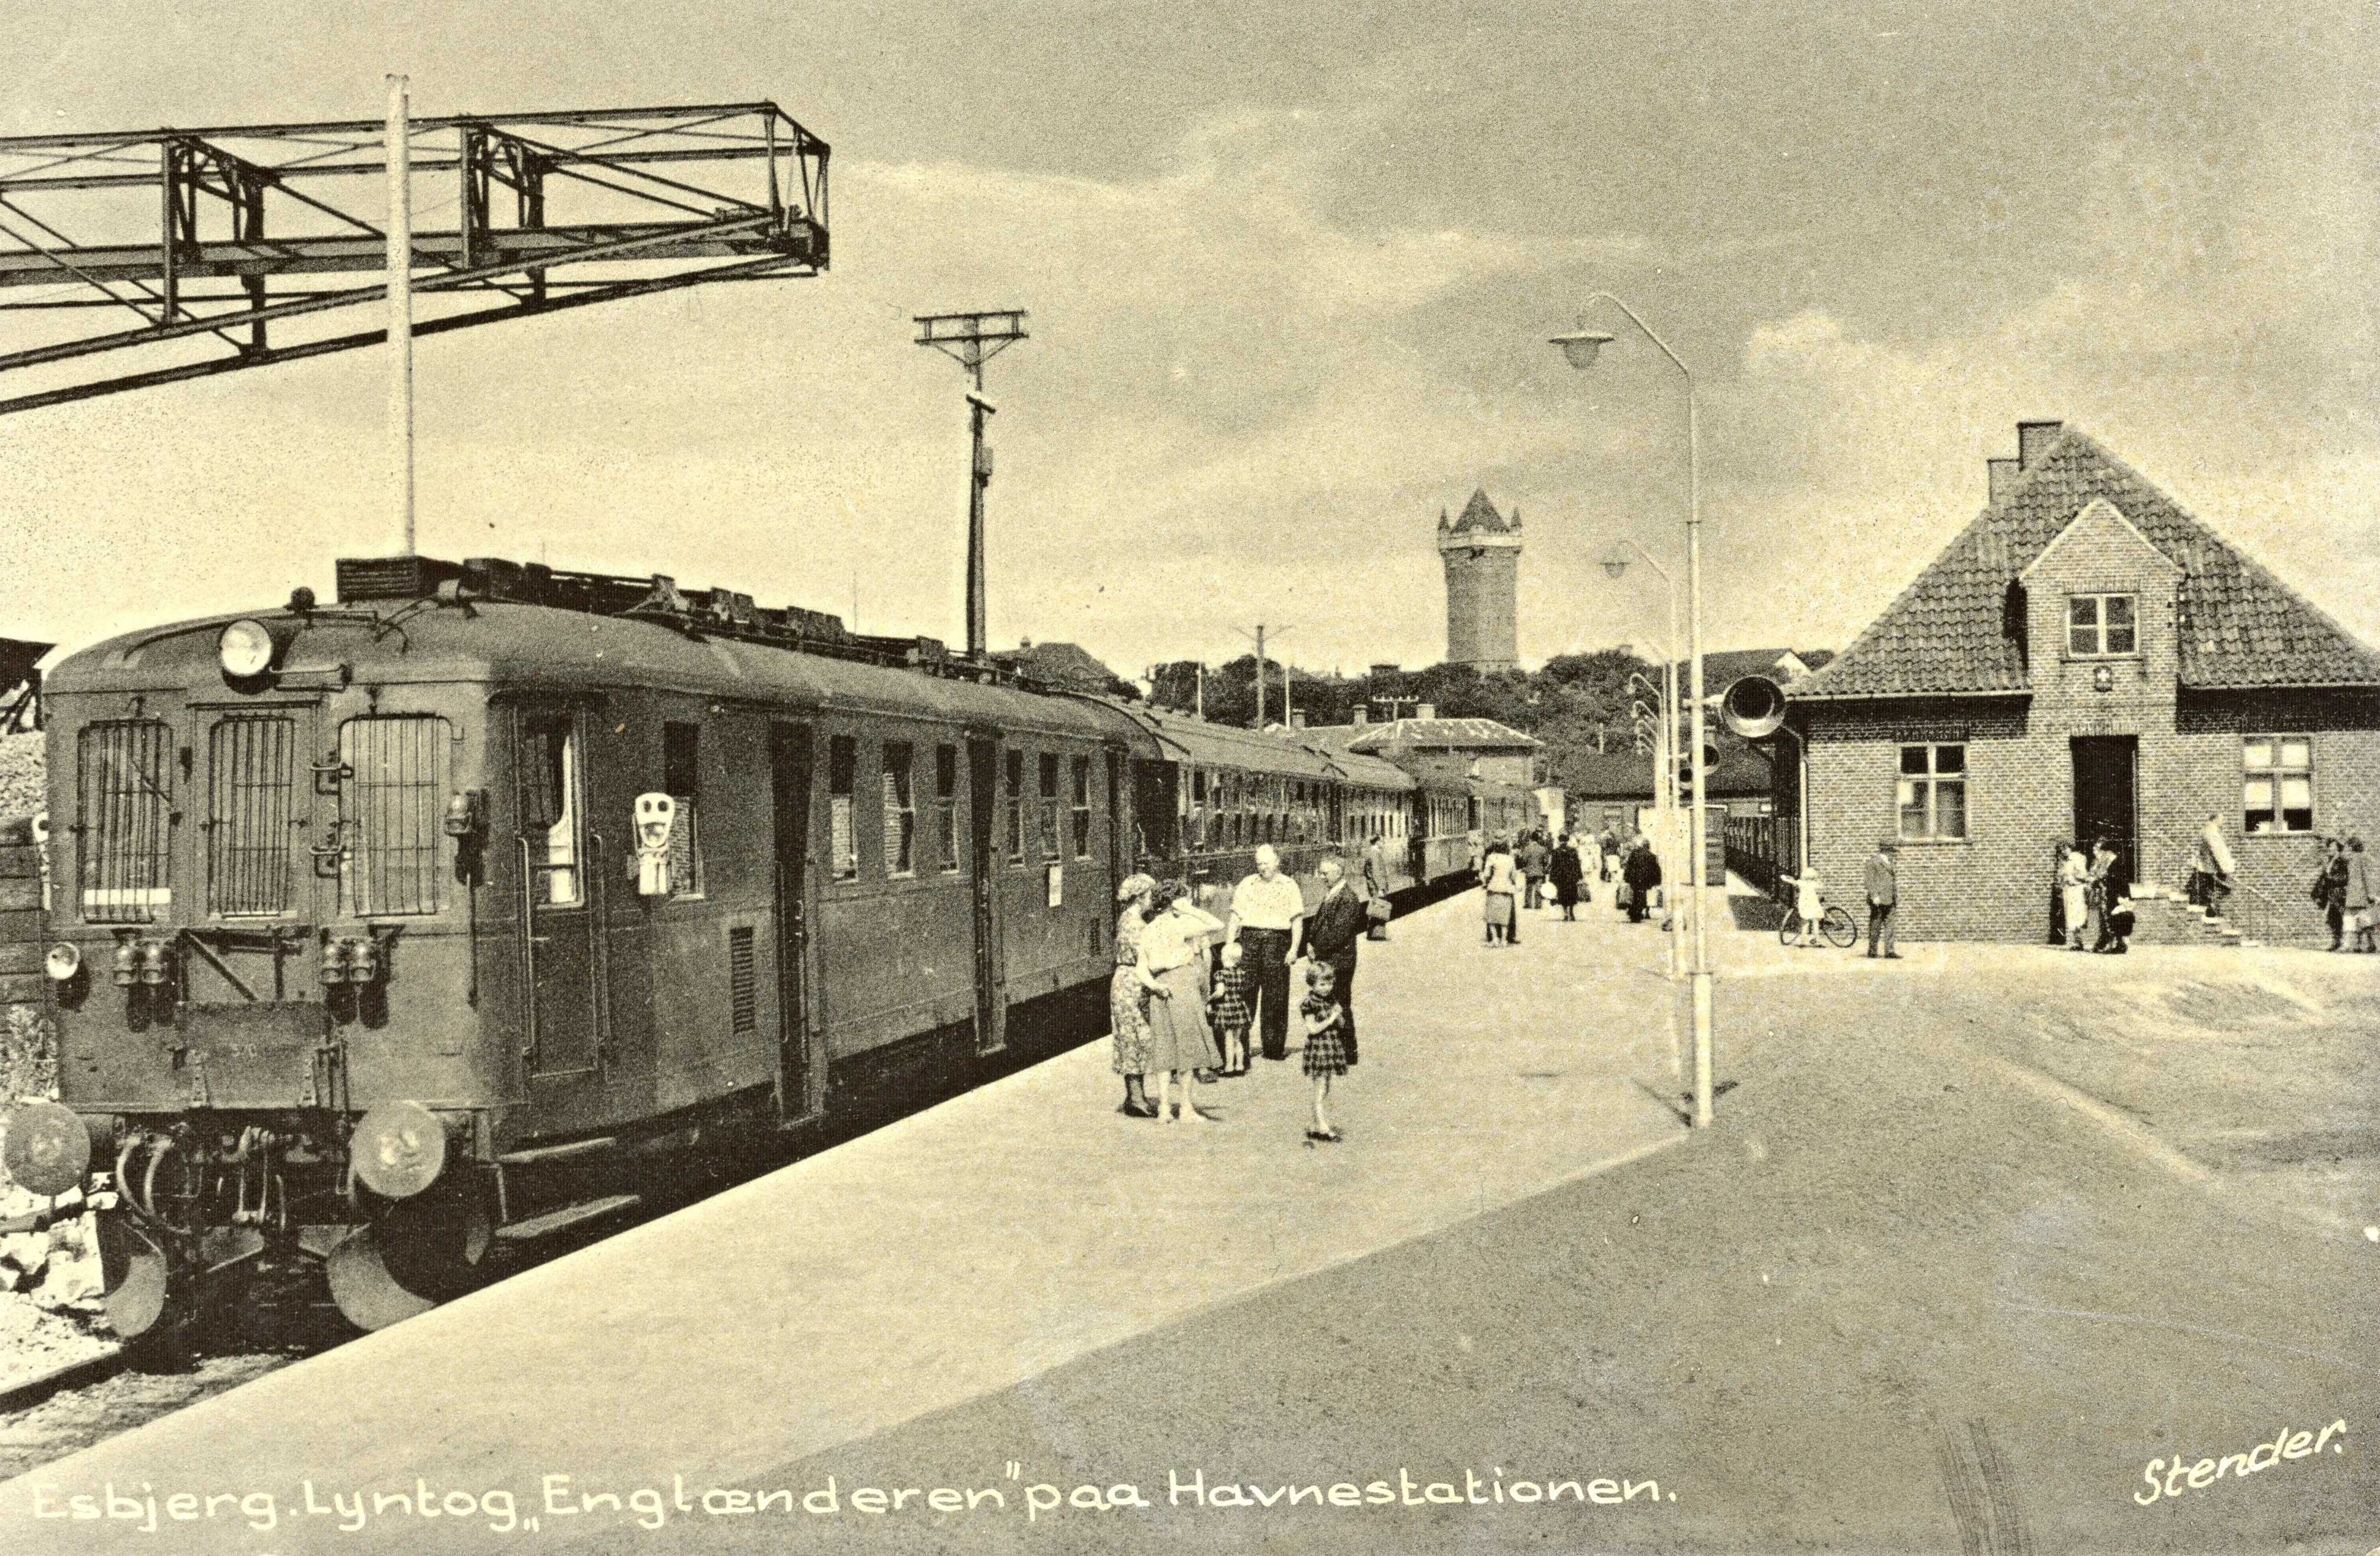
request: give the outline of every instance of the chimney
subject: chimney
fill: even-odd
[[[2062,431],[2062,423],[2057,420],[2020,421],[2017,426],[2019,447],[2017,463],[2019,470],[2031,470]]]
[[[1289,728],[1300,730],[1307,728],[1307,716],[1305,710],[1292,710],[1289,716]]]
[[[1369,666],[1369,674],[1371,678],[1378,679],[1392,678],[1401,675],[1401,667],[1393,663],[1377,662]]]
[[[1352,710],[1352,724],[1359,728],[1366,725],[1368,721],[1368,711],[1366,707],[1358,706]]]
[[[1986,460],[1987,478],[1987,504],[1997,507],[2023,467],[2019,458],[1991,458]]]
[[[1426,721],[1434,719],[1437,716],[1434,705],[1427,703],[1421,703],[1416,706],[1415,716],[1416,719]]]

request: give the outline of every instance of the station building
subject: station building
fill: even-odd
[[[2327,930],[2308,895],[2325,837],[2357,833],[2380,847],[2380,657],[2082,431],[2045,421],[2019,423],[2017,457],[1988,461],[1988,505],[1840,657],[1787,690],[1789,724],[1803,738],[1810,855],[1835,900],[1856,904],[1864,862],[1882,837],[1899,839],[1901,934],[1911,938],[2046,941],[2049,928],[2056,840],[2109,838],[2151,939],[2172,922],[2206,817],[2219,815],[2238,868],[2226,919],[2261,940],[2327,943]],[[1792,762],[1780,762],[1779,813],[1793,814]]]

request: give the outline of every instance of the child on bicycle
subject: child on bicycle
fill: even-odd
[[[1821,879],[1815,870],[1805,866],[1803,873],[1798,875],[1787,874],[1780,877],[1795,887],[1795,914],[1800,923],[1800,935],[1793,944],[1800,947],[1816,948],[1820,946],[1819,932],[1825,910]]]

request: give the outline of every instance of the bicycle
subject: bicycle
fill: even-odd
[[[1839,948],[1848,948],[1855,944],[1859,936],[1858,926],[1847,911],[1838,905],[1828,905],[1817,922],[1820,937]],[[1803,921],[1798,911],[1789,907],[1778,932],[1781,944],[1791,947],[1798,941],[1803,932]]]

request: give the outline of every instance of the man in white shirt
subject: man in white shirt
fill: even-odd
[[[1281,874],[1279,854],[1270,845],[1262,845],[1255,851],[1256,873],[1244,878],[1233,891],[1228,920],[1227,939],[1241,945],[1252,969],[1252,992],[1257,1000],[1256,1019],[1262,1033],[1262,1053],[1268,1059],[1285,1060],[1290,1003],[1289,965],[1295,959],[1299,932],[1306,913],[1302,892],[1294,879]]]

